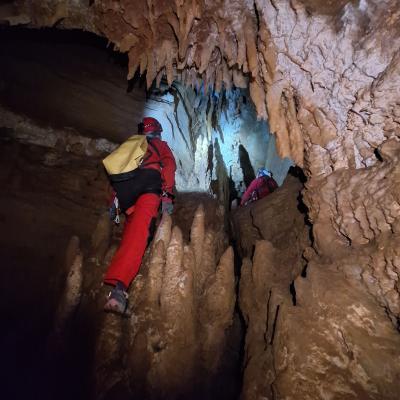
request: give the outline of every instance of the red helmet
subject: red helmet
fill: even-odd
[[[146,117],[144,118],[143,119],[143,132],[144,134],[157,133],[161,133],[162,131],[162,127],[158,120],[154,118],[150,117]]]

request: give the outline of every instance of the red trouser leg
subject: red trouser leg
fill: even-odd
[[[140,196],[135,205],[133,213],[127,216],[124,228],[123,236],[119,247],[106,273],[104,280],[105,283],[115,285],[117,281],[120,281],[128,287],[137,274],[139,270],[144,252],[146,248],[149,235],[149,231],[151,220],[157,216],[161,196],[150,193]]]

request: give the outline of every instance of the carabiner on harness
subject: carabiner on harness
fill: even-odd
[[[115,196],[113,200],[112,204],[109,209],[110,217],[110,218],[114,223],[119,224],[120,222],[120,211],[118,198]]]

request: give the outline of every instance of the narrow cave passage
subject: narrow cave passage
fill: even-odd
[[[302,186],[298,179],[287,175],[292,160],[281,160],[276,152],[274,137],[268,134],[268,125],[258,119],[246,89],[205,95],[202,87],[192,91],[176,81],[170,89],[165,85],[146,91],[143,79],[137,76],[128,83],[125,78],[127,59],[107,49],[105,41],[89,33],[50,30],[36,31],[2,28],[0,32],[0,124],[1,182],[5,189],[0,197],[1,253],[6,280],[2,280],[2,311],[9,323],[1,338],[9,367],[11,391],[15,390],[16,380],[24,379],[28,385],[16,389],[22,395],[40,391],[42,398],[53,398],[59,384],[65,388],[65,398],[127,398],[138,393],[154,398],[166,396],[152,379],[166,379],[161,372],[150,369],[155,357],[160,357],[166,365],[188,364],[201,357],[201,365],[194,365],[191,374],[204,374],[200,380],[188,373],[187,380],[194,387],[188,388],[184,379],[173,373],[167,376],[172,382],[165,393],[198,393],[199,398],[238,398],[241,384],[241,363],[246,350],[236,298],[242,260],[252,258],[256,241],[269,240],[275,247],[276,255],[288,269],[280,282],[288,288],[304,267],[300,252],[306,247],[304,217],[297,211],[297,198]],[[145,114],[156,117],[164,127],[163,139],[169,143],[175,155],[178,167],[176,181],[177,200],[172,223],[180,228],[182,238],[172,229],[172,237],[182,248],[183,270],[190,270],[190,251],[203,270],[194,270],[192,279],[202,280],[202,286],[195,289],[193,310],[176,308],[177,319],[183,321],[180,331],[192,341],[184,346],[179,341],[184,339],[176,334],[168,347],[161,326],[172,319],[174,308],[169,309],[170,316],[157,316],[156,308],[141,291],[149,279],[153,248],[146,256],[143,275],[134,286],[131,296],[139,321],[114,320],[99,313],[106,289],[100,286],[104,269],[121,237],[121,227],[111,225],[107,214],[108,182],[100,160],[134,132],[137,125]],[[257,168],[270,168],[281,188],[272,196],[245,208],[231,210],[232,206],[255,177]],[[65,299],[65,281],[79,288],[74,310],[67,321],[54,322],[62,312]],[[83,258],[81,271],[75,270],[78,281],[69,281],[71,267]],[[217,268],[236,263],[236,276]],[[124,341],[134,330],[131,326],[136,326],[135,336],[128,339],[135,344],[129,349]],[[136,364],[124,352],[144,355]],[[146,365],[155,377],[145,376],[139,365]],[[128,381],[125,369],[138,376],[133,383]],[[235,244],[235,260],[226,249],[231,243]],[[296,251],[286,252],[288,240],[296,245]],[[139,342],[147,328],[149,344]],[[143,309],[151,316],[154,327],[143,315]],[[275,332],[278,315],[271,312]],[[191,348],[195,341],[201,341],[203,348]],[[226,293],[219,296],[218,282]],[[200,314],[194,320],[188,318],[191,313]],[[156,303],[163,302],[163,290]],[[273,333],[266,343],[273,343]],[[267,230],[263,221],[270,221]],[[144,352],[151,347],[150,355]]]

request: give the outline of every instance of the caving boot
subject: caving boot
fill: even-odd
[[[108,295],[106,304],[104,305],[104,309],[106,312],[110,312],[122,315],[126,314],[127,308],[128,293],[117,285],[117,286],[112,289]]]

